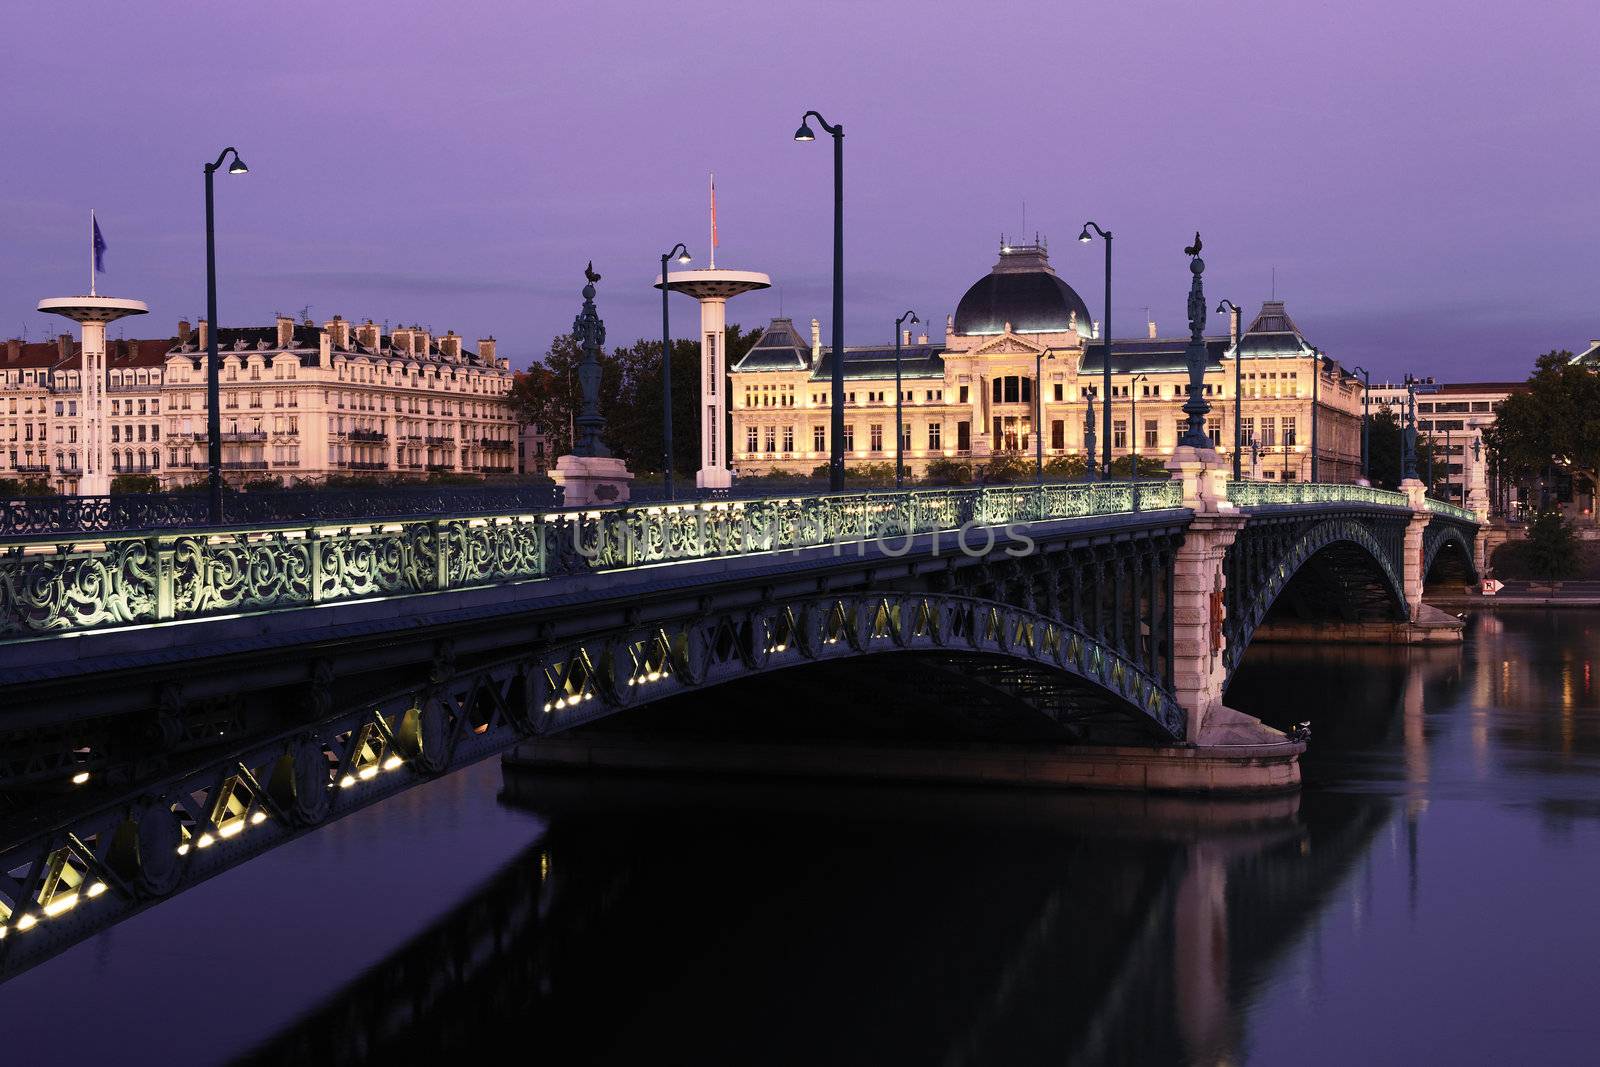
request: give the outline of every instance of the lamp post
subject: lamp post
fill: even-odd
[[[1451,467],[1453,451],[1453,439],[1451,429],[1447,427],[1446,432],[1446,454],[1444,462],[1445,486],[1446,490],[1444,495],[1446,500],[1453,501],[1453,483],[1451,479]]]
[[[230,174],[248,174],[248,168],[231,145],[222,151],[215,161],[204,166],[206,231],[207,315],[208,334],[207,363],[209,519],[214,526],[222,522],[222,461],[220,403],[220,359],[218,347],[218,334],[214,231],[213,175],[231,152],[233,159],[226,172]]]
[[[1401,466],[1401,480],[1417,480],[1416,460],[1415,379],[1408,373],[1404,380],[1407,392],[1407,402],[1406,423],[1402,431]]]
[[[1235,363],[1235,405],[1233,459],[1233,476],[1235,481],[1242,481],[1242,361],[1240,349],[1242,310],[1229,299],[1222,299],[1217,308],[1217,313],[1221,314],[1225,312],[1230,315],[1230,335]]]
[[[1043,398],[1042,363],[1047,358],[1054,361],[1053,350],[1046,348],[1036,353],[1036,376],[1034,386],[1035,411],[1033,432],[1036,449],[1036,482],[1042,484],[1043,480]]]
[[[670,501],[674,499],[673,465],[674,461],[671,380],[671,341],[668,299],[670,288],[668,281],[668,262],[675,257],[679,264],[685,265],[691,262],[691,257],[685,245],[680,242],[661,256],[662,315],[663,323],[662,391],[663,395],[663,500]]]
[[[1095,466],[1096,434],[1094,420],[1093,395],[1084,387],[1083,392],[1085,400],[1084,436],[1085,448],[1085,467],[1084,478],[1087,483],[1095,481]]]
[[[1136,480],[1138,476],[1138,466],[1137,435],[1139,431],[1136,406],[1137,402],[1137,387],[1147,376],[1141,372],[1130,379],[1130,420],[1129,431],[1130,477]]]
[[[1370,483],[1369,456],[1369,406],[1370,374],[1365,368],[1358,366],[1353,370],[1363,376],[1361,455],[1362,477]]]
[[[1318,414],[1319,391],[1323,357],[1320,348],[1313,346],[1313,402],[1311,412],[1311,449],[1310,480],[1314,483],[1319,482],[1319,464],[1318,450],[1319,438],[1318,429],[1319,425]]]
[[[903,428],[902,345],[902,330],[907,319],[914,325],[921,321],[910,309],[895,321],[895,370],[896,392],[896,475],[895,482],[897,490],[903,488],[904,465],[903,460],[904,433]]]
[[[1112,233],[1104,230],[1091,220],[1084,224],[1078,239],[1083,244],[1092,240],[1089,230],[1093,229],[1105,242],[1104,312],[1102,330],[1103,352],[1103,372],[1102,381],[1104,393],[1102,400],[1102,476],[1109,480],[1111,473],[1111,408],[1110,404],[1111,384],[1112,331],[1111,324]]]
[[[843,201],[842,150],[844,132],[842,125],[830,125],[817,111],[811,110],[803,114],[802,123],[794,135],[795,141],[810,142],[816,137],[806,120],[815,117],[824,130],[834,138],[834,201],[832,331],[830,467],[830,492],[841,492],[844,487],[845,454],[844,449],[844,407],[845,401],[843,355],[843,227],[842,223]]]

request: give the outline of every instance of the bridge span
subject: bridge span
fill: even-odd
[[[1170,481],[941,489],[622,507],[29,536],[0,543],[0,979],[263,851],[415,784],[508,749],[531,766],[601,761],[798,773],[827,772],[1180,791],[1259,791],[1295,787],[1302,743],[1224,706],[1223,688],[1251,640],[1314,624],[1321,636],[1357,640],[1459,640],[1459,630],[1430,617],[1421,597],[1431,574],[1468,582],[1477,575],[1477,517],[1425,497],[1418,482],[1397,493],[1346,485],[1227,483],[1219,471],[1186,472]],[[684,757],[687,736],[737,742]]]

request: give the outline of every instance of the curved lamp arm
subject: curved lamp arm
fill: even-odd
[[[802,122],[795,135],[795,141],[809,141],[815,139],[815,134],[811,129],[807,120],[814,117],[825,131],[836,138],[843,137],[843,125],[832,125],[821,114],[814,110],[808,110],[803,115]]]
[[[907,310],[903,315],[896,319],[896,325],[897,333],[902,328],[904,323],[908,320],[913,324],[920,324],[920,320],[913,311]]]
[[[240,157],[236,148],[229,146],[222,151],[214,162],[204,166],[207,172],[213,172],[221,167],[224,161],[231,152],[233,156],[233,164],[229,166],[228,173],[235,174],[248,173],[248,168]]]
[[[1085,243],[1091,240],[1089,231],[1093,229],[1098,235],[1107,240],[1111,240],[1112,236],[1110,232],[1103,229],[1096,223],[1092,221],[1087,221],[1080,233],[1078,240]]]

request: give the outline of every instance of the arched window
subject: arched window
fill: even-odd
[[[138,451],[138,458],[139,470],[143,471],[147,469],[148,465],[147,460],[147,454],[145,450],[142,449]]]
[[[120,453],[114,450],[111,453],[112,466],[114,471],[118,471],[122,470]]]

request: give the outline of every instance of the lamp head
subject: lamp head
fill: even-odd
[[[807,142],[815,140],[815,135],[807,121],[803,119],[802,123],[794,135],[794,141]]]
[[[689,253],[686,249],[677,257],[677,263],[687,265],[692,261]]]
[[[1089,243],[1091,240],[1091,236],[1087,224],[1085,224],[1078,237],[1078,241],[1082,243]]]
[[[248,167],[235,151],[233,160],[228,169],[228,174],[244,174],[248,173]]]

